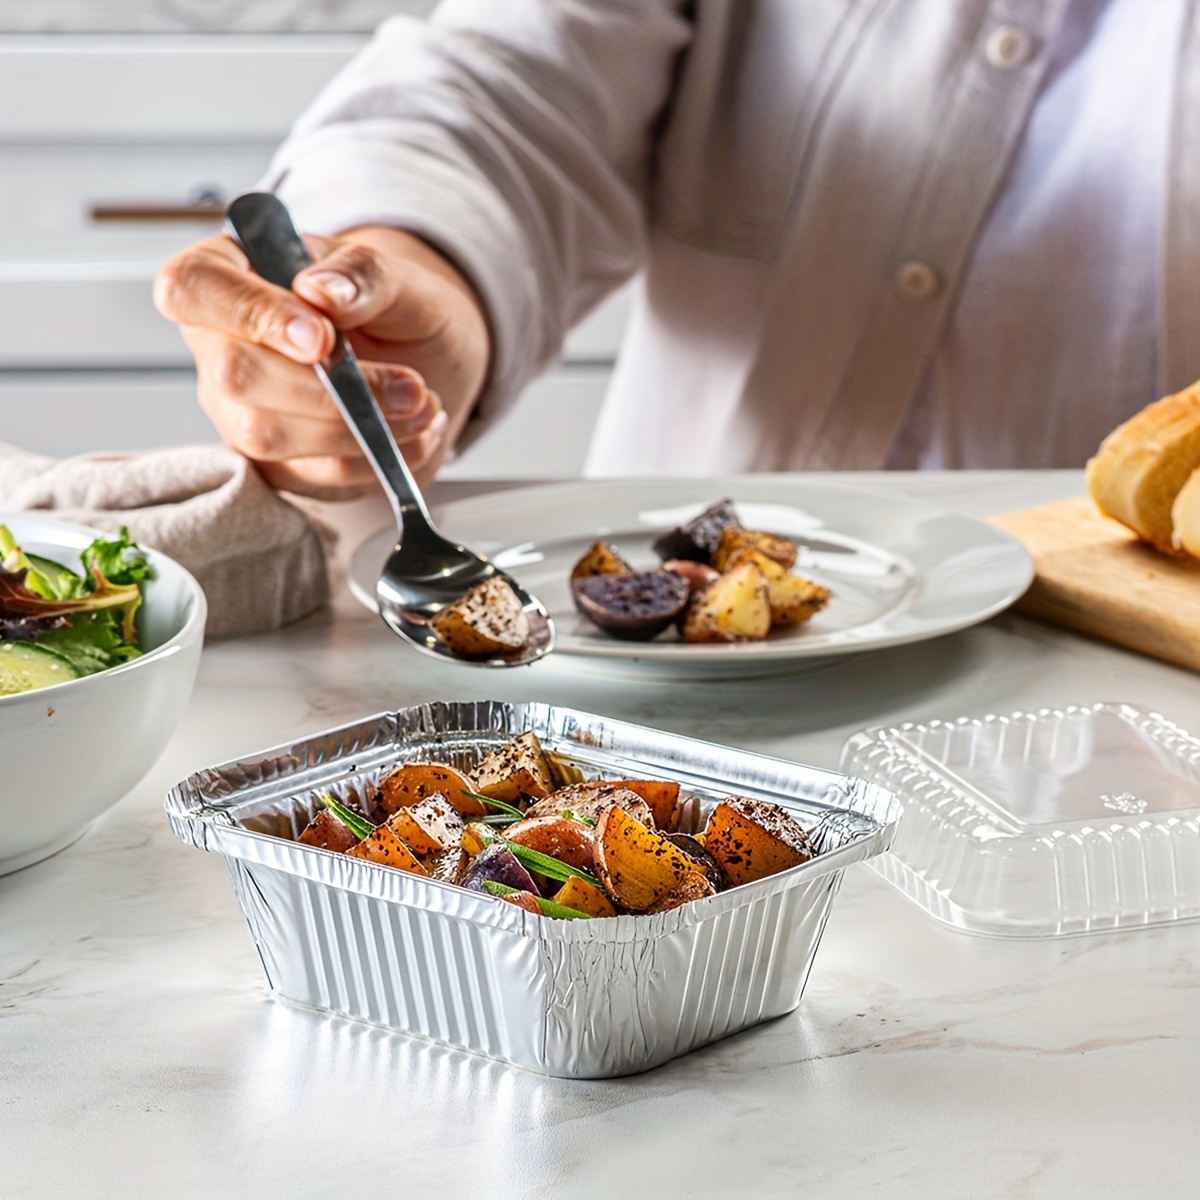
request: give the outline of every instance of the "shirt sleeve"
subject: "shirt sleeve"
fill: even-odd
[[[456,264],[482,297],[494,340],[489,382],[477,406],[472,433],[509,404],[532,377],[555,361],[569,327],[638,268],[644,248],[655,136],[669,97],[677,58],[692,34],[680,0],[444,0],[427,23],[401,17],[390,20],[304,112],[273,160],[265,185],[281,193],[303,230],[330,235],[366,223],[403,228],[426,240]]]

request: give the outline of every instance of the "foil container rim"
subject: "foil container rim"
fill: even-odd
[[[263,864],[302,877],[313,878],[315,862],[337,889],[389,903],[439,909],[438,897],[452,895],[457,917],[545,941],[644,941],[666,936],[679,929],[721,919],[722,915],[882,852],[891,844],[900,812],[899,800],[881,785],[861,778],[559,706],[482,701],[436,702],[373,714],[278,746],[195,772],[169,789],[163,804],[172,830],[184,843],[231,858]],[[811,797],[775,796],[786,807],[804,806],[854,817],[863,827],[853,838],[791,869],[658,914],[621,915],[588,922],[546,918],[443,881],[425,878],[244,827],[231,812],[250,795],[284,797],[301,789],[311,749],[318,744],[386,729],[397,737],[405,720],[419,713],[432,719],[482,708],[508,713],[515,722],[536,714],[541,721],[582,719],[587,727],[596,722],[614,736],[634,735],[678,749],[704,748],[709,757],[757,767],[770,766],[778,777],[803,777],[838,791],[839,805]],[[282,764],[279,772],[244,790],[221,779],[248,765],[266,763]],[[350,754],[358,762],[394,755],[395,749],[387,742],[374,744],[369,754]],[[335,757],[316,766],[332,777],[343,771]],[[446,732],[465,737],[485,731],[455,728]],[[602,749],[583,745],[603,759]]]

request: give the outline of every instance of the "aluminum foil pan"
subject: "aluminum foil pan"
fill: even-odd
[[[171,789],[166,800],[168,820],[181,841],[223,855],[272,990],[292,1002],[353,1017],[557,1076],[596,1079],[641,1071],[797,1007],[844,867],[887,849],[900,809],[889,791],[858,779],[545,704],[434,703],[373,717],[247,758],[198,772]],[[690,796],[682,812],[684,828],[698,828],[717,799],[732,792],[786,806],[809,830],[820,853],[807,864],[660,914],[571,921],[544,918],[488,896],[293,841],[318,809],[322,791],[356,803],[399,761],[434,759],[468,770],[488,750],[525,729],[587,777],[677,779]]]

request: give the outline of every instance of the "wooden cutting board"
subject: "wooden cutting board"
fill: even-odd
[[[1089,497],[1077,497],[992,518],[991,522],[1015,536],[1030,551],[1036,566],[1035,580],[1016,606],[1019,610],[1168,661],[1200,671],[1200,559],[1170,557],[1141,542],[1125,527],[1101,515]]]

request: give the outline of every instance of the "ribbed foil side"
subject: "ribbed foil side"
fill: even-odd
[[[797,1007],[844,866],[882,851],[890,839],[899,808],[887,792],[859,780],[543,705],[514,706],[486,703],[429,705],[379,717],[236,763],[199,772],[173,789],[166,801],[171,824],[184,841],[223,854],[270,985],[282,997],[559,1076],[597,1079],[639,1071]],[[488,747],[531,727],[551,750],[592,773],[678,778],[696,793],[691,812],[700,821],[711,798],[733,792],[768,796],[788,806],[812,831],[822,854],[801,867],[662,914],[588,921],[551,921],[485,896],[290,841],[316,809],[322,789],[353,799],[400,758],[441,758],[467,767]]]

